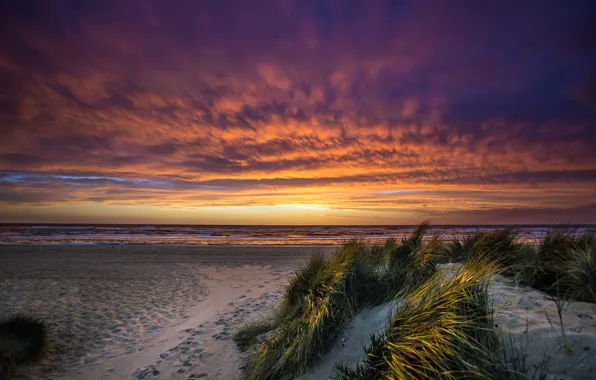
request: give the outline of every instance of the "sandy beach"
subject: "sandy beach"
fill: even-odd
[[[50,348],[40,363],[19,369],[17,379],[239,379],[245,358],[232,341],[231,334],[245,324],[261,320],[270,313],[281,297],[283,290],[295,268],[316,252],[333,250],[333,247],[283,246],[193,246],[29,246],[5,245],[0,247],[0,316],[23,312],[32,314],[46,321],[49,327]]]
[[[285,287],[297,268],[316,252],[333,252],[337,247],[308,246],[16,246],[0,245],[0,317],[17,313],[32,314],[46,322],[49,334],[49,346],[40,362],[19,368],[15,378],[22,380],[60,379],[93,380],[118,379],[242,379],[250,350],[242,353],[232,339],[233,334],[246,325],[265,320],[271,315],[282,298]],[[548,379],[591,379],[596,373],[595,363],[596,305],[584,302],[567,302],[559,323],[555,302],[545,293],[520,285],[512,279],[496,276],[489,290],[490,305],[495,311],[495,326],[527,360],[529,370],[540,369],[543,362],[548,364]],[[319,362],[298,378],[316,380],[333,376],[336,362],[352,365],[363,361],[363,348],[370,343],[370,335],[384,330],[397,301],[393,300],[358,314],[342,332],[341,336]],[[560,332],[561,322],[572,354],[562,349]],[[448,264],[440,267],[450,273],[460,264]]]

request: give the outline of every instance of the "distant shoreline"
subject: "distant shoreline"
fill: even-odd
[[[16,245],[49,246],[53,245],[68,246],[162,246],[166,247],[181,246],[185,247],[200,246],[278,246],[315,247],[338,246],[355,239],[371,243],[394,239],[400,240],[412,232],[413,227],[379,226],[272,226],[268,227],[248,226],[225,226],[211,227],[207,226],[169,225],[5,225],[0,225],[0,246],[12,244]],[[430,234],[436,235],[445,240],[459,239],[483,231],[493,231],[507,228],[515,230],[522,241],[529,242],[542,238],[551,227],[550,226],[467,226],[459,227],[431,226],[428,230]],[[591,224],[572,227],[579,233],[596,229]]]

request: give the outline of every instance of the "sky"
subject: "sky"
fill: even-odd
[[[595,1],[406,1],[220,0],[216,1],[158,0],[11,0],[0,2],[0,222],[235,224],[413,224],[429,218],[433,224],[471,224],[596,223],[596,42]]]

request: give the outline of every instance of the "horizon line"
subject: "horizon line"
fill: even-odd
[[[331,227],[387,227],[406,228],[418,226],[421,223],[411,224],[207,224],[161,223],[96,223],[68,222],[64,223],[58,222],[41,223],[33,222],[0,222],[0,226],[132,226],[130,227],[138,226],[153,227],[157,226],[188,227]],[[429,227],[495,227],[499,226],[504,227],[542,227],[557,226],[580,227],[591,226],[596,228],[596,223],[509,223],[487,224],[435,224],[429,223]]]

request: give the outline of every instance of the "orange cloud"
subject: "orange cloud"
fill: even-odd
[[[27,12],[16,4],[7,5],[3,27],[7,42],[0,52],[0,79],[6,84],[0,91],[0,202],[5,206],[35,209],[81,205],[150,205],[169,208],[238,207],[314,204],[327,208],[334,218],[343,218],[339,210],[357,210],[349,219],[387,217],[391,212],[410,218],[417,213],[449,220],[449,213],[460,212],[472,222],[492,209],[517,218],[516,210],[569,210],[576,210],[596,204],[595,112],[589,99],[591,73],[584,69],[594,53],[580,44],[582,36],[569,28],[557,29],[557,39],[551,38],[552,25],[591,25],[582,9],[571,6],[564,14],[552,8],[539,15],[524,6],[491,5],[488,9],[430,7],[414,2],[402,8],[387,4],[336,6],[330,3],[258,1],[233,7],[182,1],[176,5],[144,2],[92,1],[75,10],[59,3],[35,2],[35,11]],[[501,21],[509,24],[516,41],[501,37]]]

